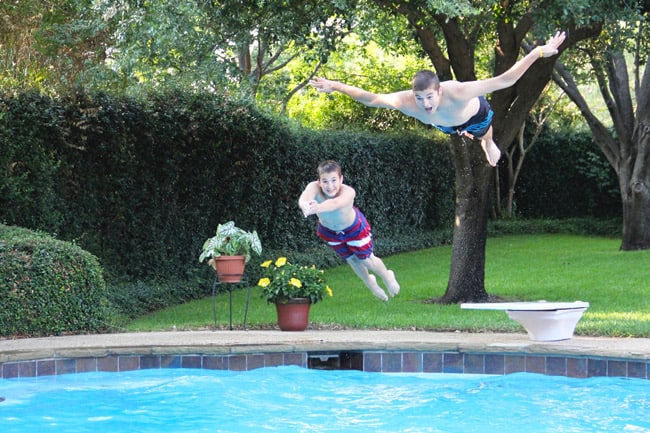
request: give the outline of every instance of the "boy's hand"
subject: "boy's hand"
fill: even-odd
[[[333,81],[318,77],[314,77],[313,79],[309,81],[309,84],[316,88],[317,91],[324,93],[331,93],[335,90],[333,86]]]
[[[304,204],[303,208],[302,208],[304,216],[307,217],[311,215],[316,214],[317,201],[313,200],[312,200]]]
[[[559,46],[563,43],[566,37],[565,32],[558,31],[554,36],[549,39],[546,45],[538,47],[540,53],[540,57],[549,57],[557,54]]]

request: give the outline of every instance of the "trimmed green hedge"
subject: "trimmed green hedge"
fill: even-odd
[[[197,259],[204,240],[213,234],[218,224],[232,219],[243,229],[259,231],[265,249],[303,251],[321,243],[315,235],[316,219],[304,219],[296,203],[305,184],[316,178],[316,166],[322,159],[336,159],[342,164],[346,181],[358,190],[357,204],[371,220],[378,243],[383,237],[407,235],[449,224],[453,215],[453,175],[447,145],[416,136],[304,130],[287,124],[245,102],[216,95],[171,91],[143,101],[79,92],[56,100],[29,93],[0,99],[0,139],[9,151],[0,155],[0,165],[8,175],[0,179],[0,221],[56,234],[58,238],[73,241],[100,258],[109,282],[127,276],[134,280],[189,279],[204,271]]]
[[[515,203],[516,215],[528,218],[578,218],[588,216],[605,219],[621,217],[622,213],[621,197],[617,175],[602,153],[596,146],[590,133],[570,131],[554,131],[540,136],[537,144],[526,157],[521,175],[516,187]]]
[[[107,329],[110,317],[102,271],[97,258],[71,243],[59,241],[47,235],[20,228],[0,225],[0,327],[0,336],[31,336],[54,335],[103,331]]]

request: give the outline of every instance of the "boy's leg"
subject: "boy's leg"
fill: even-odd
[[[353,270],[376,297],[384,301],[388,301],[388,297],[384,291],[377,283],[375,276],[371,274],[369,274],[368,269],[362,262],[365,262],[366,260],[362,261],[353,255],[346,260]]]
[[[400,290],[400,287],[396,279],[393,271],[387,269],[383,261],[378,257],[373,254],[371,254],[367,259],[361,260],[361,263],[365,265],[370,271],[376,274],[381,277],[388,290],[389,293],[392,297],[398,294]]]
[[[491,125],[487,132],[484,136],[480,137],[481,142],[481,146],[485,154],[489,164],[494,167],[497,165],[499,160],[501,156],[501,151],[493,140],[492,136],[493,132],[492,126]]]

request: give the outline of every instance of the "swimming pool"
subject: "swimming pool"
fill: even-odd
[[[324,371],[291,366],[279,366],[243,371],[188,369],[150,369],[113,373],[98,372],[0,380],[0,431],[7,433],[42,431],[47,432],[238,432],[497,432],[650,432],[648,381],[644,379],[601,377],[582,379],[526,373],[504,375],[371,373],[352,370]]]

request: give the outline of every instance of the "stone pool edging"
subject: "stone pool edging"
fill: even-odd
[[[569,340],[550,342],[531,341],[526,334],[497,334],[443,333],[419,331],[311,331],[303,332],[259,331],[195,331],[107,334],[8,340],[0,340],[0,378],[36,377],[50,375],[98,371],[125,371],[149,368],[202,368],[241,371],[270,366],[293,365],[312,368],[357,369],[370,372],[507,374],[518,372],[528,372],[575,377],[612,376],[650,379],[650,339],[626,339],[575,337]]]

